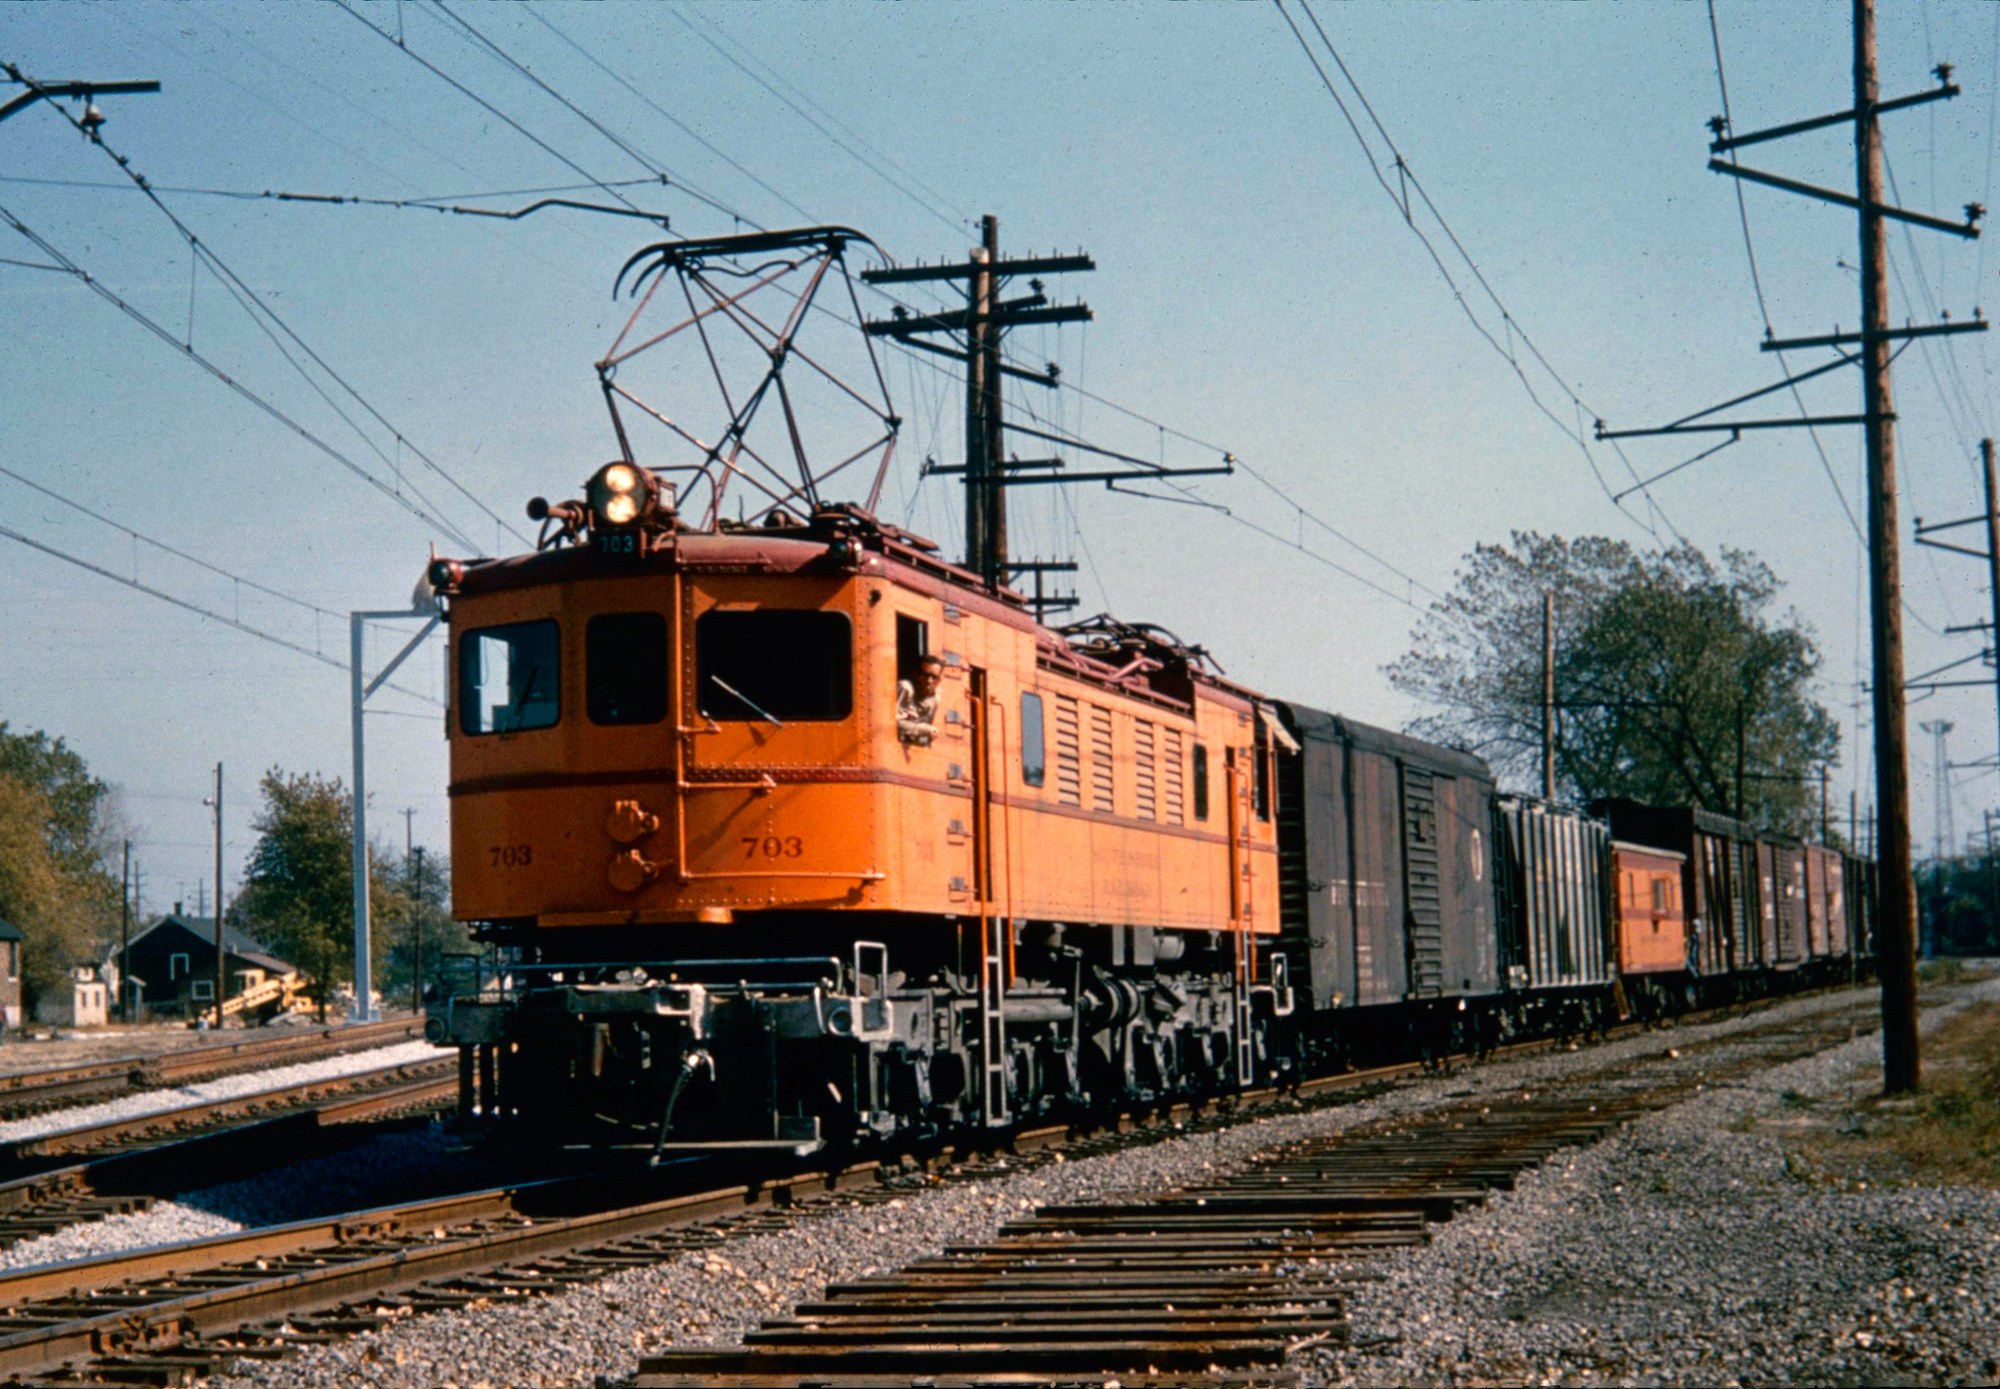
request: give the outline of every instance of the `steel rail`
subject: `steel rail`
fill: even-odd
[[[756,1232],[864,1187],[894,1195],[882,1163],[867,1162],[836,1170],[800,1173],[608,1211],[589,1210],[607,1189],[601,1174],[506,1187],[0,1275],[0,1370],[25,1374],[91,1356],[106,1380],[128,1381],[146,1365],[176,1365],[188,1374],[234,1356],[277,1353],[272,1346],[205,1340],[275,1317],[266,1340],[281,1342],[292,1319],[361,1301],[312,1338],[380,1324],[367,1301],[424,1287],[404,1301],[422,1311],[465,1304],[486,1292],[453,1292],[448,1280],[484,1273],[471,1286],[548,1291],[721,1241],[725,1234],[689,1228],[716,1222]],[[1099,1237],[1110,1206],[1068,1208],[1058,1229],[1009,1228],[1042,1239],[1032,1270],[993,1282],[994,1249],[963,1248],[866,1285],[879,1305],[907,1275],[968,1316],[1046,1308],[1053,1301],[1103,1318],[1169,1302],[1232,1334],[1193,1341],[1211,1364],[1255,1363],[1272,1348],[1335,1336],[1339,1327],[1292,1325],[1287,1336],[1236,1334],[1230,1309],[1298,1302],[1272,1250],[1300,1259],[1403,1242],[1511,1179],[1507,1163],[1463,1157],[1449,1182],[1383,1178],[1388,1159],[1378,1154],[1369,1184],[1325,1182],[1315,1213],[1291,1202],[1304,1188],[1210,1198],[1208,1207],[1166,1206],[1150,1214],[1149,1248]],[[1195,1114],[1191,1105],[1121,1115],[1098,1132],[1054,1125],[1005,1135],[1011,1152],[1028,1156],[1063,1146],[1073,1158],[1175,1133]],[[1414,1062],[1318,1079],[1304,1098],[1322,1103],[1423,1069]],[[1301,1102],[1301,1089],[1252,1092],[1207,1110],[1220,1123]],[[995,1340],[992,1351],[1044,1357],[1106,1327],[1082,1315],[1052,1341]],[[1020,1169],[980,1163],[980,1153],[945,1147],[931,1154],[928,1163],[974,1179]],[[1800,1023],[1785,1021],[1711,1040],[1719,1047],[1756,1035],[1798,1032]],[[1608,1105],[1602,1118],[1567,1118],[1553,1130],[1571,1137],[1614,1121]],[[891,1374],[913,1363],[885,1345],[873,1352]],[[1237,1282],[1224,1303],[1207,1284],[1221,1269]],[[707,1376],[700,1384],[779,1382]],[[1538,1041],[1501,1049],[1512,1054],[1544,1049]],[[1409,1154],[1405,1137],[1391,1146],[1397,1163]],[[1502,1127],[1481,1121],[1474,1130],[1492,1138]],[[547,1271],[552,1256],[569,1256],[569,1266]],[[1370,1127],[1407,1128],[1408,1119]]]
[[[397,1086],[406,1081],[436,1081],[453,1062],[451,1058],[411,1060],[389,1066],[293,1084],[0,1143],[0,1170],[30,1168],[42,1160],[83,1152],[100,1151],[157,1133],[184,1132],[193,1127],[210,1127],[246,1117],[269,1117],[272,1110],[294,1111],[347,1092]],[[364,1105],[353,1117],[370,1117]]]
[[[308,1032],[165,1052],[132,1055],[61,1067],[0,1075],[0,1117],[19,1117],[90,1100],[114,1097],[135,1090],[173,1085],[291,1062],[362,1050],[422,1036],[422,1020],[408,1019],[393,1022],[313,1029]]]

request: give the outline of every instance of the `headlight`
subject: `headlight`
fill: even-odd
[[[615,493],[606,500],[602,508],[604,517],[607,522],[614,525],[623,525],[632,521],[638,513],[639,505],[637,498],[629,492]]]
[[[608,491],[615,494],[629,494],[635,491],[639,484],[638,474],[631,466],[620,463],[609,466],[603,476],[603,482]]]

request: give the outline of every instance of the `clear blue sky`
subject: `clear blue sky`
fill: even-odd
[[[1537,364],[1419,203],[1416,226],[1439,247],[1469,309],[1520,361],[1547,414],[1480,335],[1367,161],[1278,9],[1268,5],[10,5],[0,54],[41,80],[158,78],[158,96],[104,97],[106,142],[160,189],[447,198],[518,207],[529,195],[476,195],[669,174],[670,186],[620,190],[691,236],[760,223],[841,222],[865,230],[898,260],[956,258],[996,213],[1004,249],[1087,249],[1100,268],[1057,287],[1095,309],[1096,321],[1015,336],[1018,352],[1142,418],[1023,387],[1022,403],[1110,447],[1211,464],[1227,449],[1325,521],[1386,559],[1385,568],[1241,475],[1195,489],[1238,516],[1315,549],[1394,594],[1381,593],[1214,511],[1054,489],[1019,506],[1016,547],[1057,557],[1076,553],[1085,609],[1162,623],[1211,647],[1231,674],[1279,694],[1398,725],[1417,712],[1390,690],[1380,668],[1406,649],[1417,611],[1457,561],[1515,528],[1753,549],[1786,581],[1826,654],[1822,699],[1844,716],[1847,748],[1837,795],[1869,783],[1868,738],[1850,716],[1865,657],[1861,552],[1834,480],[1859,513],[1859,432],[1749,440],[1614,507],[1612,491],[1697,451],[1687,440],[1584,449],[1592,413],[1616,425],[1656,424],[1774,380],[1731,182],[1707,171],[1705,122],[1721,108],[1704,4],[1316,4],[1313,12],[1425,191],[1555,376]],[[403,601],[434,543],[517,547],[366,412],[387,420],[485,505],[519,528],[530,495],[567,495],[614,447],[592,371],[623,312],[610,299],[611,276],[647,236],[643,224],[550,211],[523,221],[162,191],[160,199],[368,405],[319,379],[351,427],[158,210],[56,112],[39,107],[0,125],[0,204],[177,344],[165,344],[70,275],[0,263],[0,463],[242,579],[306,600],[332,616],[283,603],[118,533],[0,475],[0,525],[344,661],[346,610]],[[228,870],[233,881],[251,842],[254,779],[270,766],[348,775],[345,674],[0,538],[0,719],[64,736],[120,789],[155,907],[191,896],[209,870],[203,796],[219,758],[229,769]],[[1902,204],[1944,216],[1991,201],[2000,4],[1884,6],[1881,87],[1886,96],[1930,86],[1932,64],[1956,63],[1965,95],[1887,119],[1888,151]],[[1991,429],[1992,359],[1983,336],[1910,348],[1896,368],[1906,518],[1971,515],[1979,507],[1976,444]],[[1720,37],[1736,126],[1743,131],[1849,104],[1848,7],[1718,3]],[[1841,210],[1753,188],[1746,199],[1764,296],[1781,336],[1858,320],[1854,217]],[[445,837],[440,712],[420,697],[381,696],[370,721],[374,822],[386,839],[414,812],[419,842]],[[956,385],[928,364],[892,358],[892,389],[907,421],[889,517],[957,544],[956,487],[913,471],[960,450]],[[1892,235],[1894,317],[1964,316],[1988,299],[1982,245],[1921,231]],[[1907,549],[1911,673],[1975,653],[1972,640],[1931,631],[1987,612],[1981,565]],[[440,525],[407,511],[199,369],[196,352],[396,489],[427,492]],[[1821,184],[1852,185],[1849,139],[1833,131],[1760,148],[1746,162]],[[1991,696],[1958,690],[1912,708],[1956,722],[1955,761],[1988,757],[1996,744]],[[1858,409],[1858,380],[1837,374],[1806,389],[1823,414]],[[1977,826],[1994,774],[1959,773],[1958,831]],[[638,152],[635,158],[502,61],[460,20]],[[1913,758],[1921,849],[1929,850],[1929,746]],[[442,664],[434,648],[405,668],[411,689],[436,695]],[[1341,86],[1378,160],[1386,146],[1350,88]],[[47,263],[11,229],[1,257]]]

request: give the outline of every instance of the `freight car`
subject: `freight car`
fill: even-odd
[[[516,1118],[561,1141],[645,1147],[811,1147],[1215,1092],[1392,1054],[1480,1050],[1510,1036],[1592,1027],[1633,1006],[1678,1007],[1693,985],[1830,959],[1859,942],[1851,862],[1691,812],[1613,805],[1607,821],[1500,794],[1483,760],[1246,689],[1169,632],[1102,619],[1052,631],[917,537],[845,505],[752,526],[687,527],[657,477],[621,459],[590,477],[584,501],[530,506],[555,527],[535,554],[430,567],[449,617],[453,906],[494,952],[446,980],[428,1023],[432,1039],[461,1047],[464,1103]]]

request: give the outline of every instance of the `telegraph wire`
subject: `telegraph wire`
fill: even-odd
[[[1499,297],[1419,181],[1374,112],[1306,0],[1298,1],[1330,56],[1339,67],[1395,159],[1393,168],[1404,191],[1392,187],[1348,106],[1282,0],[1272,1],[1349,126],[1374,176],[1429,256],[1469,323],[1497,354],[1508,362],[1535,408],[1578,447],[1605,497],[1630,520],[1664,544],[1654,523],[1626,508],[1610,486],[1581,429],[1573,428],[1551,409],[1529,379],[1512,344],[1516,337],[1579,411],[1589,408],[1558,374]],[[1416,223],[1409,193],[1412,188],[1499,312],[1507,342],[1503,344],[1478,316],[1429,236]],[[1649,512],[1683,544],[1688,543],[1649,489],[1641,487]],[[1623,449],[1613,441],[1613,451],[1637,484],[1643,481]]]
[[[233,377],[173,333],[116,294],[19,219],[1,204],[0,219],[60,264],[62,269],[159,338],[177,353],[198,366],[254,406],[425,523],[476,553],[479,547],[455,527],[433,515]]]
[[[0,524],[0,536],[202,617],[221,623],[236,630],[307,657],[345,673],[350,670],[349,664],[314,649],[161,590],[134,578],[130,578]],[[434,697],[388,681],[386,687],[442,708]]]
[[[1754,293],[1767,339],[1775,339],[1776,335],[1762,283],[1749,222],[1742,180],[1733,178],[1743,240]],[[1862,552],[1866,550],[1866,537],[1835,471],[1816,426],[1806,425],[1806,430],[1829,484],[1833,489]],[[1707,0],[1708,16],[1725,127],[1734,129],[1713,0]],[[1910,619],[1933,635],[1943,636],[1941,629],[1918,612],[1906,597],[1902,601],[1903,610]],[[1810,414],[1796,383],[1788,389],[1802,418]],[[1787,377],[1792,374],[1787,353],[1775,353]],[[1933,560],[1932,575],[1942,585]],[[1729,156],[1734,163],[1736,156],[1732,149]]]

